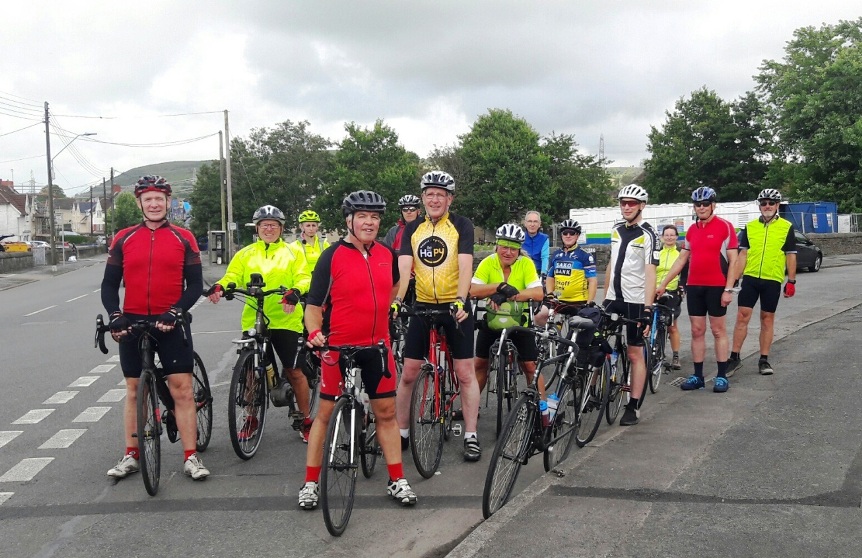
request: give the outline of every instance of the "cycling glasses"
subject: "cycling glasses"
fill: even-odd
[[[697,201],[692,204],[696,207],[707,207],[709,206],[714,202],[710,201]]]
[[[620,199],[619,203],[621,207],[633,207],[637,206],[642,202],[638,200],[634,199]]]
[[[758,204],[762,207],[769,206],[774,206],[778,204],[778,202],[774,200],[760,200]]]
[[[579,234],[579,233],[572,230],[565,230],[560,233],[563,236],[575,236]]]
[[[408,211],[413,212],[418,211],[418,207],[408,206],[406,206],[401,208],[402,211]]]

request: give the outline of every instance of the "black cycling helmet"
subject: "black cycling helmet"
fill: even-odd
[[[408,194],[401,197],[398,202],[399,208],[410,207],[416,207],[418,208],[421,203],[419,197],[411,194]]]
[[[168,196],[171,196],[172,192],[171,185],[167,182],[165,178],[155,175],[147,175],[141,177],[137,182],[134,191],[136,197],[139,198],[143,193],[151,191],[156,191],[164,193]]]
[[[426,173],[423,177],[420,182],[421,189],[424,191],[426,188],[433,187],[445,189],[450,193],[453,193],[455,189],[455,180],[447,173],[442,171],[437,170]]]
[[[560,223],[559,228],[560,234],[564,231],[572,231],[576,234],[580,235],[582,232],[582,228],[580,224],[576,221],[571,219],[567,219]]]
[[[381,214],[385,211],[386,205],[385,200],[378,194],[372,191],[362,190],[350,193],[343,201],[342,205],[343,215],[346,217],[358,211],[363,211],[376,212]]]
[[[284,213],[277,207],[270,205],[266,205],[257,209],[253,215],[252,221],[256,225],[263,220],[276,220],[283,226],[286,219]]]

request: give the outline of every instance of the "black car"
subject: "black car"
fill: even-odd
[[[797,248],[797,269],[807,269],[808,271],[815,272],[819,271],[822,263],[822,250],[801,232],[795,231],[795,237]]]

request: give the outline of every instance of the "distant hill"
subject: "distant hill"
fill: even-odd
[[[638,177],[643,173],[643,168],[634,166],[618,167],[613,167],[611,166],[606,169],[609,174],[621,185],[632,183]]]
[[[172,161],[138,167],[126,171],[114,177],[115,184],[121,185],[124,191],[132,191],[133,186],[140,177],[146,175],[158,175],[167,179],[172,185],[175,197],[185,197],[189,195],[194,185],[197,173],[201,166],[211,161]]]

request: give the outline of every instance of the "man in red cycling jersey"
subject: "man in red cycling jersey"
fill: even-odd
[[[141,358],[137,335],[131,333],[130,329],[133,321],[144,319],[155,323],[157,350],[170,391],[175,403],[174,416],[184,450],[184,473],[196,480],[203,480],[210,474],[196,454],[197,433],[195,404],[192,385],[193,353],[191,332],[187,321],[180,327],[176,327],[177,319],[191,308],[203,291],[200,253],[195,239],[190,231],[172,224],[166,219],[170,204],[171,186],[165,179],[157,176],[144,176],[136,183],[135,194],[143,214],[143,223],[122,230],[116,234],[111,246],[101,287],[101,300],[110,317],[109,324],[112,336],[119,344],[120,363],[126,382],[124,417],[126,451],[116,466],[106,473],[113,478],[122,478],[139,470],[136,410],[137,404],[137,389],[141,372]],[[125,295],[121,312],[119,290],[121,282],[125,282]]]
[[[322,253],[313,273],[305,313],[305,325],[309,332],[308,340],[313,346],[338,345],[373,346],[384,339],[387,350],[387,371],[383,370],[380,356],[376,348],[358,353],[356,363],[361,368],[362,380],[375,417],[377,435],[389,472],[388,494],[402,505],[414,505],[418,500],[403,474],[398,427],[395,418],[396,371],[389,335],[389,309],[399,283],[399,272],[395,254],[386,246],[375,242],[385,204],[382,196],[370,191],[358,191],[347,195],[342,204],[348,235]],[[299,507],[308,510],[314,509],[318,502],[318,482],[323,462],[323,446],[326,429],[337,397],[342,393],[343,377],[335,350],[321,353],[320,409],[311,429],[307,450],[305,483],[299,493]]]

